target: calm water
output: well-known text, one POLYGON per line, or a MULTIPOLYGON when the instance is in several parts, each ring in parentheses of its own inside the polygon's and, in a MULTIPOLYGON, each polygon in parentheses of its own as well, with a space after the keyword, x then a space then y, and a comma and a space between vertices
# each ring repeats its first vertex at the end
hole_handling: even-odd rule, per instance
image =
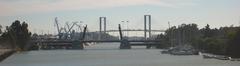
POLYGON ((190 56, 175 56, 163 54, 160 53, 161 50, 157 49, 143 49, 146 47, 132 47, 136 49, 124 50, 119 50, 118 48, 119 44, 103 44, 99 45, 95 45, 87 47, 85 50, 45 50, 33 51, 18 53, 16 53, 0 63, 0 66, 240 66, 240 62, 238 61, 227 61, 212 59, 204 59, 200 56, 196 55, 190 56))

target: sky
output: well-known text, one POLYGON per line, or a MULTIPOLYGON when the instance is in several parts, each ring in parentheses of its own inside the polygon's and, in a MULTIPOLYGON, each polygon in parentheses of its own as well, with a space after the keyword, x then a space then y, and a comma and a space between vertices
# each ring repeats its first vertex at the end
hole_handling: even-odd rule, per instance
POLYGON ((107 30, 113 29, 117 29, 118 24, 122 24, 124 30, 127 24, 129 29, 143 29, 143 21, 144 15, 152 15, 152 29, 165 30, 169 27, 168 24, 169 21, 171 26, 176 26, 185 23, 187 24, 192 23, 197 23, 199 28, 203 28, 207 23, 213 28, 218 28, 222 26, 228 26, 232 25, 236 26, 240 25, 240 0, 0 0, 0 24, 4 26, 8 26, 16 20, 24 21, 28 23, 30 31, 37 33, 57 33, 56 25, 54 27, 54 18, 57 17, 59 22, 61 26, 64 26, 65 22, 69 22, 69 23, 78 21, 79 23, 81 20, 83 25, 88 25, 89 31, 95 31, 99 30, 99 17, 107 17, 107 30), (123 23, 120 21, 130 21, 127 23, 123 23))

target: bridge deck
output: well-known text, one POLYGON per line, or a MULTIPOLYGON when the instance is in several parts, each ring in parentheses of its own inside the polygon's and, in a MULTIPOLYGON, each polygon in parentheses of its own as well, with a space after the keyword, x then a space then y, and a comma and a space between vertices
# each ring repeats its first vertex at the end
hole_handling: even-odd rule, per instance
MULTIPOLYGON (((121 31, 144 31, 144 29, 124 29, 121 31)), ((165 32, 165 30, 151 30, 151 32, 165 32)), ((119 30, 108 30, 105 32, 119 32, 119 30)), ((149 30, 145 30, 148 32, 149 32, 149 30)))
MULTIPOLYGON (((46 40, 44 41, 32 41, 35 42, 48 43, 71 43, 76 41, 70 40, 55 40, 57 41, 51 40, 46 40)), ((121 42, 121 40, 83 40, 85 41, 81 41, 84 42, 121 42)), ((130 40, 127 42, 161 42, 158 40, 130 40)))
MULTIPOLYGON (((39 43, 42 45, 49 46, 73 46, 74 45, 73 42, 80 42, 80 41, 65 40, 54 40, 56 41, 50 40, 47 40, 43 41, 34 41, 33 40, 34 44, 39 43)), ((159 42, 161 41, 157 40, 130 40, 128 41, 131 46, 154 46, 159 45, 159 42)), ((99 43, 104 42, 123 42, 120 40, 85 40, 81 42, 83 42, 83 43, 94 42, 101 42, 99 43)))

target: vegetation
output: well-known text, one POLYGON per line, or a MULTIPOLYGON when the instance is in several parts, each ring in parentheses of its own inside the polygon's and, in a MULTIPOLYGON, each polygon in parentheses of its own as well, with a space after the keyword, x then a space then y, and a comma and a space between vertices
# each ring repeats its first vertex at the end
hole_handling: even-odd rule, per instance
POLYGON ((230 34, 231 38, 228 43, 229 43, 229 44, 226 51, 227 51, 227 55, 231 56, 232 57, 238 57, 239 59, 240 55, 240 50, 239 52, 240 48, 240 43, 239 45, 240 41, 239 42, 240 38, 240 30, 237 30, 237 31, 233 36, 231 35, 230 34))
POLYGON ((0 24, 0 36, 2 33, 2 26, 0 24))
POLYGON ((9 27, 7 26, 5 31, 2 33, 1 37, 1 41, 2 45, 1 43, 2 46, 11 47, 12 49, 16 49, 21 51, 26 49, 24 49, 24 48, 27 43, 30 39, 31 34, 28 30, 28 24, 24 22, 21 23, 19 20, 17 20, 13 22, 9 27))
POLYGON ((177 27, 175 26, 172 27, 167 30, 166 30, 165 34, 161 34, 155 39, 158 40, 164 40, 156 47, 159 48, 167 48, 171 47, 182 46, 186 45, 191 46, 200 51, 210 53, 223 55, 227 55, 233 57, 240 57, 240 51, 237 50, 240 50, 240 45, 237 43, 240 43, 239 39, 240 41, 240 27, 232 27, 234 26, 226 27, 221 27, 218 29, 216 28, 212 29, 211 30, 210 25, 207 24, 204 28, 200 29, 198 28, 196 24, 182 24, 177 27))

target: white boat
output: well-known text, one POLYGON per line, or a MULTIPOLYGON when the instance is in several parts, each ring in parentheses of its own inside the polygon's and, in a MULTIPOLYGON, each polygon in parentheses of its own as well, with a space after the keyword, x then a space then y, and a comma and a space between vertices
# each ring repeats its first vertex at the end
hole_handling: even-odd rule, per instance
POLYGON ((211 59, 216 57, 212 55, 202 55, 204 59, 211 59))

